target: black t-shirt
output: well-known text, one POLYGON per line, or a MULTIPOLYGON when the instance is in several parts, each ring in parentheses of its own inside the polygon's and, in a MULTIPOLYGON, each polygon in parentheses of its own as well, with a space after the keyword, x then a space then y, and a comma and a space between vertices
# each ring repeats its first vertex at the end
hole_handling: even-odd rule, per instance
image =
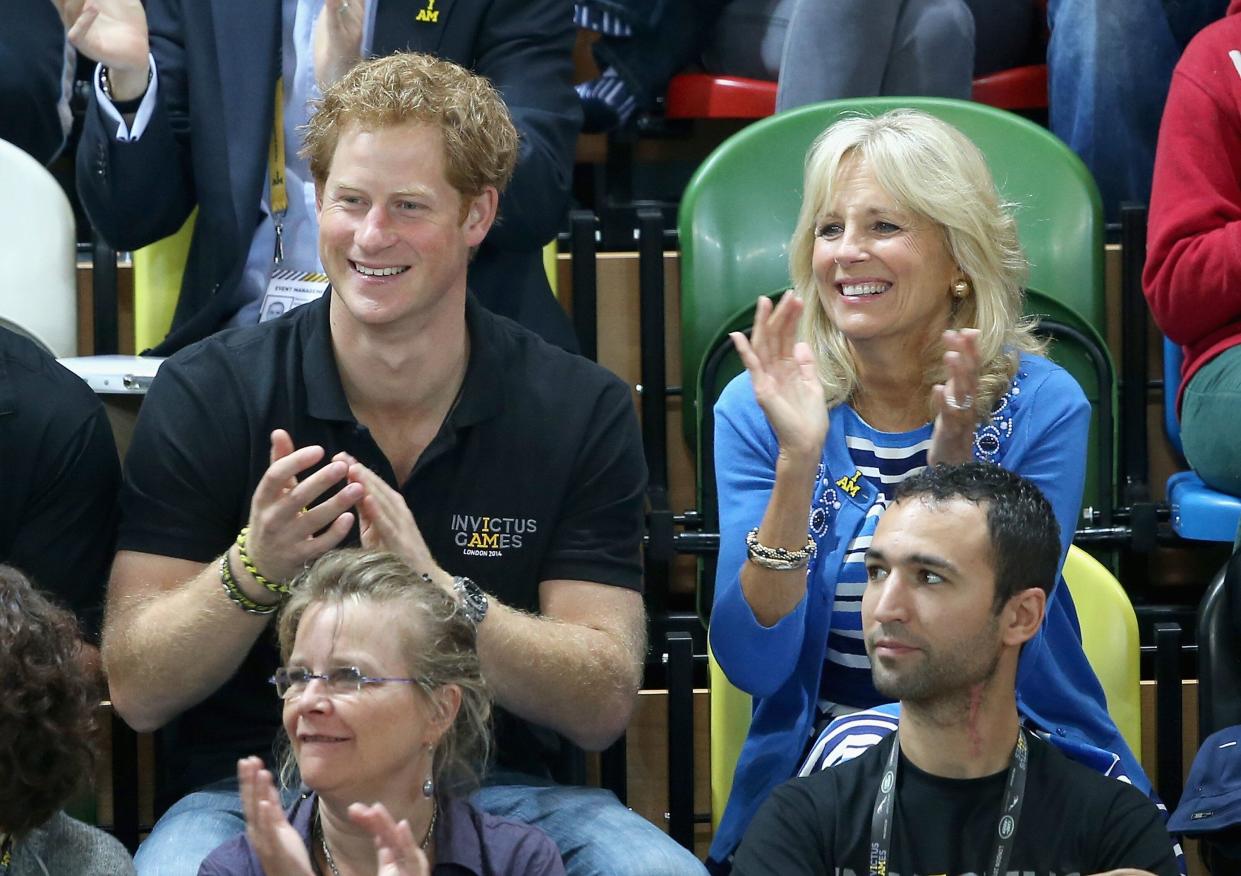
MULTIPOLYGON (((1029 768, 1018 826, 1008 870, 1018 876, 1083 876, 1129 866, 1165 876, 1178 876, 1171 840, 1155 805, 1132 785, 1101 775, 1070 760, 1041 739, 1031 736, 1029 768)), ((794 779, 777 788, 756 814, 734 859, 733 876, 798 876, 802 874, 867 875, 872 813, 883 767, 896 738, 894 733, 855 759, 804 778, 794 779)), ((984 873, 994 840, 1007 771, 979 779, 955 780, 933 776, 915 768, 902 754, 900 759, 888 876, 962 876, 984 873)))
POLYGON ((89 641, 97 641, 106 582, 115 546, 120 465, 111 429, 102 404, 86 384, 28 339, 0 327, 0 561, 21 569, 43 593, 75 612, 89 641))
MULTIPOLYGON (((541 580, 570 579, 641 589, 640 559, 645 468, 637 423, 628 389, 618 378, 589 361, 549 345, 529 331, 480 307, 471 297, 465 308, 472 350, 459 400, 401 488, 433 556, 448 572, 468 576, 507 605, 537 612, 541 580)), ((183 350, 163 364, 144 403, 127 458, 119 548, 208 563, 225 551, 247 519, 252 493, 269 464, 271 430, 287 428, 296 446, 323 445, 326 461, 343 449, 398 488, 390 463, 350 410, 333 357, 328 319, 330 293, 264 325, 221 333, 183 350)), ((280 704, 267 680, 279 661, 273 628, 267 629, 225 686, 171 723, 161 734, 161 799, 168 800, 203 784, 232 776, 238 756, 269 753, 279 727, 280 704)), ((561 744, 557 735, 496 709, 496 749, 500 767, 545 774, 561 744)), ((356 528, 345 544, 357 544, 356 528)))

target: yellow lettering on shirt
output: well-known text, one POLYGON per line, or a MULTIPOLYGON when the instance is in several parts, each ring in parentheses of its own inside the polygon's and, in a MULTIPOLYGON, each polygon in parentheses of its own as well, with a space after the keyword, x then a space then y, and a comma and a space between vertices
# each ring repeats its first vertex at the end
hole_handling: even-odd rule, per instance
POLYGON ((438 19, 439 11, 434 10, 435 0, 427 0, 427 4, 426 8, 419 11, 416 17, 416 21, 431 23, 437 23, 438 19))
POLYGON ((856 469, 853 475, 841 477, 834 483, 847 493, 851 498, 856 496, 860 488, 859 480, 863 477, 861 471, 856 469))

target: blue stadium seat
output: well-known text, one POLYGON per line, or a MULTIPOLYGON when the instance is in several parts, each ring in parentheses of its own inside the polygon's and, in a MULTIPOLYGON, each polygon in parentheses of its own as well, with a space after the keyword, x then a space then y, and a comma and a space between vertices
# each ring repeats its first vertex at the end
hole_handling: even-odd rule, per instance
MULTIPOLYGON (((1196 623, 1197 630, 1199 687, 1199 742, 1216 731, 1241 721, 1241 551, 1234 551, 1230 559, 1213 578, 1199 606, 1196 623)), ((1168 481, 1167 492, 1174 532, 1187 539, 1232 543, 1236 535, 1241 515, 1241 498, 1211 489, 1192 470, 1175 473, 1168 481)), ((1169 438, 1179 453, 1183 454, 1179 422, 1175 409, 1182 362, 1182 348, 1164 338, 1165 428, 1169 438)))
MULTIPOLYGON (((1167 482, 1167 498, 1171 508, 1171 521, 1174 531, 1183 538, 1202 541, 1233 542, 1241 522, 1241 498, 1215 490, 1208 486, 1191 470, 1175 473, 1167 482)), ((1181 347, 1164 338, 1164 377, 1165 395, 1164 416, 1167 435, 1177 452, 1183 454, 1179 421, 1176 410, 1176 389, 1179 385, 1183 355, 1181 347)))

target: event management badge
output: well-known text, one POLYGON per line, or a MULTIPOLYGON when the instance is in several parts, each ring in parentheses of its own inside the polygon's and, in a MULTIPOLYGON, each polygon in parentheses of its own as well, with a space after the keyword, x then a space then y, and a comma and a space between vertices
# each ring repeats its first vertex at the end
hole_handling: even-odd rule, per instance
POLYGON ((310 273, 286 270, 274 270, 261 303, 259 322, 265 322, 280 316, 296 307, 321 297, 327 288, 330 279, 323 273, 310 273))

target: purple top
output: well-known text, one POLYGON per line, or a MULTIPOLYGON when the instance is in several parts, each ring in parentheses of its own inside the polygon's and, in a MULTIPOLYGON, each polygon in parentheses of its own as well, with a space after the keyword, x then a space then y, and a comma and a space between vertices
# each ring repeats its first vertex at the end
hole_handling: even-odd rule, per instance
MULTIPOLYGON (((456 876, 461 873, 481 876, 566 876, 558 849, 549 837, 538 828, 483 812, 465 799, 451 797, 440 801, 441 808, 435 831, 436 863, 432 871, 433 876, 456 876)), ((264 871, 244 832, 215 849, 200 866, 197 876, 264 876, 264 871)), ((312 822, 318 795, 310 791, 298 799, 285 814, 310 851, 312 822)))

